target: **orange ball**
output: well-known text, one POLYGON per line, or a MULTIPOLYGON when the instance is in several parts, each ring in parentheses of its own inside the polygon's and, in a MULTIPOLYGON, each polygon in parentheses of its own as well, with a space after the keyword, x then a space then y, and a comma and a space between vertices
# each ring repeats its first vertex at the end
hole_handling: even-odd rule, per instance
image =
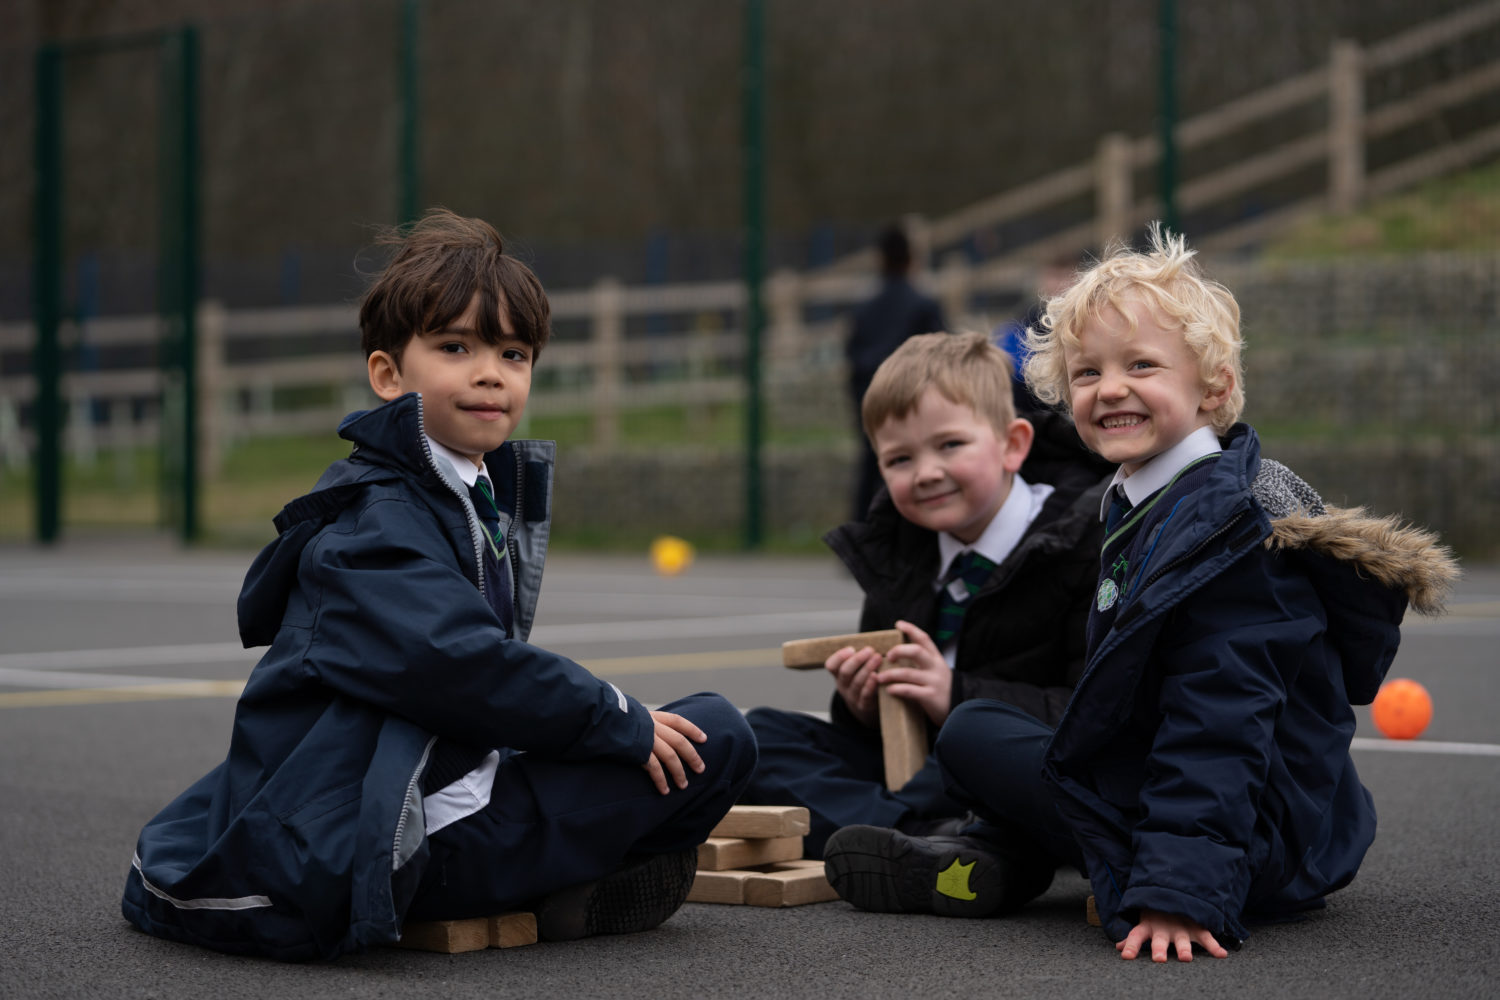
POLYGON ((1372 716, 1374 724, 1386 737, 1393 739, 1414 739, 1422 733, 1431 721, 1433 710, 1432 700, 1428 692, 1421 684, 1409 679, 1397 678, 1388 681, 1381 687, 1372 704, 1372 716))

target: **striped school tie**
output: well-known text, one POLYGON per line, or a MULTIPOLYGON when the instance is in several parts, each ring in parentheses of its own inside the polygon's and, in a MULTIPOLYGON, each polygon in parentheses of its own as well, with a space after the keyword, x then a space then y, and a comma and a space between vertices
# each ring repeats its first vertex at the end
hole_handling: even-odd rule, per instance
POLYGON ((958 633, 968 606, 973 596, 990 576, 997 564, 973 550, 962 554, 955 559, 939 593, 940 598, 937 627, 934 633, 934 640, 940 645, 952 640, 958 633), (962 588, 965 592, 963 599, 955 599, 951 585, 955 580, 962 581, 962 588))
POLYGON ((512 595, 509 574, 505 566, 506 540, 500 526, 500 516, 489 479, 481 475, 470 489, 470 497, 489 544, 488 557, 484 560, 488 599, 508 634, 512 627, 512 595))

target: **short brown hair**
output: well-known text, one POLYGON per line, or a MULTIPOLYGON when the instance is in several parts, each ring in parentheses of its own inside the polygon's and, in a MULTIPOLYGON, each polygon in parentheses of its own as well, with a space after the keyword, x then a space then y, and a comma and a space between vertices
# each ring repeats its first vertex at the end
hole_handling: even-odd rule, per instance
POLYGON ((363 297, 359 317, 362 345, 366 357, 379 350, 389 353, 399 367, 401 352, 414 335, 446 327, 468 309, 476 293, 480 298, 477 334, 487 343, 498 343, 504 335, 498 314, 502 301, 516 336, 532 349, 533 362, 550 335, 550 306, 540 282, 527 266, 505 252, 501 235, 484 220, 463 217, 443 208, 433 208, 414 224, 384 231, 376 242, 395 248, 390 260, 363 297))
POLYGON ((869 438, 890 419, 902 419, 915 410, 924 392, 931 386, 952 403, 970 407, 1002 436, 1015 418, 1012 369, 1007 355, 985 335, 973 332, 952 334, 939 332, 910 337, 878 367, 860 408, 863 426, 869 438))

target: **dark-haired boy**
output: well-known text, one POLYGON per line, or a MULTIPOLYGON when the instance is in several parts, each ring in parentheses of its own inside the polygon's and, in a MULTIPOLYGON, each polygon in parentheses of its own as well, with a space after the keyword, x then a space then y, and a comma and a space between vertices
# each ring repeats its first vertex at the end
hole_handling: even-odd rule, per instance
POLYGON ((683 902, 696 870, 696 848, 733 802, 755 763, 754 741, 739 712, 717 695, 694 695, 653 712, 572 661, 529 644, 549 525, 551 444, 509 440, 527 401, 534 362, 549 333, 549 306, 539 283, 487 223, 438 210, 393 238, 395 256, 364 298, 360 318, 371 387, 386 405, 348 416, 339 429, 355 450, 276 517, 280 536, 256 558, 239 599, 240 631, 246 646, 271 644, 240 697, 228 758, 144 827, 123 900, 124 916, 149 933, 228 951, 307 960, 394 941, 409 919, 456 919, 532 908, 544 939, 649 929, 667 918, 683 902))

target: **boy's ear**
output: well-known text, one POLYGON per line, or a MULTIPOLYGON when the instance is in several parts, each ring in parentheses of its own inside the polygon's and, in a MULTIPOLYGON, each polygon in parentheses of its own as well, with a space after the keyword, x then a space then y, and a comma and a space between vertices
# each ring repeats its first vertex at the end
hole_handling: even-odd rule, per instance
POLYGON ((367 360, 368 375, 371 388, 380 399, 387 402, 398 398, 403 392, 400 370, 393 356, 383 350, 378 350, 371 353, 367 360))
POLYGON ((1016 418, 1006 427, 1003 465, 1006 471, 1011 474, 1017 473, 1027 457, 1035 435, 1034 425, 1022 418, 1016 418))
POLYGON ((1234 387, 1235 380, 1233 371, 1226 367, 1219 370, 1220 380, 1219 386, 1205 386, 1199 408, 1199 412, 1209 412, 1217 409, 1227 401, 1234 387))

